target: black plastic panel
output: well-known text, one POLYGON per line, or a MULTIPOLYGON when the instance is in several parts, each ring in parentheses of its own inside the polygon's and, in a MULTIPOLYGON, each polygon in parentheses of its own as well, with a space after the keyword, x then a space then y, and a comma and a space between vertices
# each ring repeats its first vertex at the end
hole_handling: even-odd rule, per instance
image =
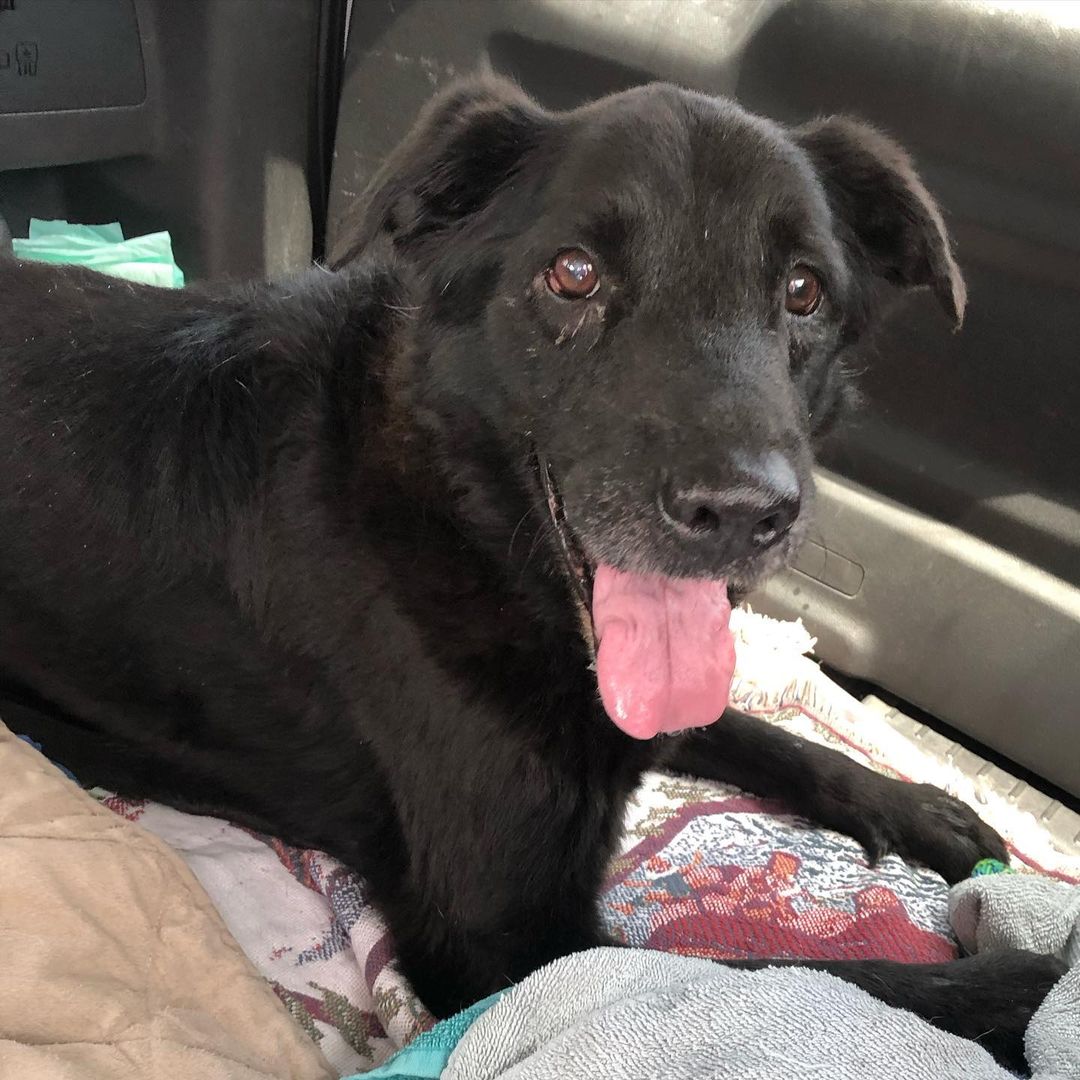
MULTIPOLYGON (((150 151, 153 145, 156 102, 145 71, 158 65, 154 38, 138 20, 136 0, 6 0, 7 7, 0 6, 0 170, 36 168, 107 159, 150 151)), ((0 200, 6 185, 0 174, 0 200)))
MULTIPOLYGON (((5 18, 57 20, 60 8, 77 15, 68 26, 73 33, 87 19, 104 17, 86 37, 100 53, 98 59, 126 71, 132 55, 141 56, 146 82, 136 104, 117 104, 116 94, 98 107, 0 114, 0 171, 0 206, 14 233, 25 235, 28 217, 60 217, 89 222, 120 220, 128 235, 165 229, 173 233, 175 256, 189 278, 276 275, 306 264, 321 244, 329 154, 327 134, 335 116, 343 24, 343 0, 15 0, 15 11, 4 12, 0 1, 0 36, 5 18), (137 27, 136 53, 131 53, 130 18, 137 27)), ((109 89, 108 81, 95 83, 86 66, 74 65, 51 101, 85 101, 109 89)), ((54 48, 40 32, 38 79, 54 48)))
POLYGON ((133 0, 8 0, 0 3, 0 114, 114 107, 139 104, 145 96, 145 82, 137 20, 133 0))

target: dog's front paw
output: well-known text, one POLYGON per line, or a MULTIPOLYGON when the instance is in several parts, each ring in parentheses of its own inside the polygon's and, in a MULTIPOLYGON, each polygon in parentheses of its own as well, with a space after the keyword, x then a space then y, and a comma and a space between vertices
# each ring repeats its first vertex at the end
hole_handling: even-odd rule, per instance
POLYGON ((878 824, 884 826, 887 848, 906 859, 920 863, 936 871, 951 884, 966 878, 980 859, 992 858, 1007 862, 1008 856, 1004 842, 997 832, 981 820, 972 809, 960 800, 929 784, 910 784, 898 781, 885 805, 886 821, 878 824))
POLYGON ((966 878, 980 859, 992 858, 1007 862, 1007 850, 1001 837, 964 803, 930 784, 914 784, 869 773, 856 784, 830 792, 827 788, 813 808, 811 816, 822 823, 848 833, 863 845, 872 865, 887 853, 895 853, 907 860, 923 864, 939 873, 951 884, 966 878))

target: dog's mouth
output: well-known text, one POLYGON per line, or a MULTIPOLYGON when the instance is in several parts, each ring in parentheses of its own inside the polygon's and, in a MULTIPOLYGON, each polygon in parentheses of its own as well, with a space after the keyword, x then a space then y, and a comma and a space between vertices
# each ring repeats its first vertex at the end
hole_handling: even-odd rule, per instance
POLYGON ((535 459, 535 465, 565 565, 584 624, 583 628, 587 643, 595 655, 596 641, 592 620, 591 611, 595 572, 595 566, 586 556, 581 544, 567 522, 564 503, 549 463, 537 455, 535 459))
POLYGON ((642 740, 716 722, 727 706, 735 662, 734 640, 730 628, 731 599, 727 580, 676 578, 661 574, 633 572, 589 558, 586 548, 569 523, 564 500, 548 460, 534 453, 534 465, 569 580, 584 639, 594 656, 600 696, 609 718, 627 734, 642 740))

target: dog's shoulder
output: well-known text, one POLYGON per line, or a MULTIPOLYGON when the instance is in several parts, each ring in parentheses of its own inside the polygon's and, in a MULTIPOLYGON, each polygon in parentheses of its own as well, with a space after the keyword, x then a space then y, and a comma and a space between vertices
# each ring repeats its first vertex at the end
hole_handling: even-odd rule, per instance
POLYGON ((0 509, 44 507, 61 484, 79 489, 81 502, 106 512, 112 527, 153 533, 166 539, 179 535, 201 550, 225 535, 244 507, 252 505, 280 448, 323 438, 352 439, 366 382, 390 354, 408 312, 399 277, 387 260, 365 259, 333 273, 317 268, 271 283, 208 283, 177 291, 138 285, 79 268, 0 260, 0 444, 19 457, 0 471, 0 509))
POLYGON ((278 338, 295 345, 333 342, 335 334, 348 332, 378 338, 393 328, 406 306, 399 270, 388 257, 363 257, 334 273, 316 266, 278 281, 248 283, 210 282, 179 290, 143 285, 82 268, 0 258, 0 356, 7 360, 45 351, 54 366, 70 354, 95 351, 134 361, 152 358, 155 348, 164 348, 187 360, 211 359, 219 348, 233 346, 246 331, 259 325, 278 338), (131 351, 131 344, 145 347, 131 351))

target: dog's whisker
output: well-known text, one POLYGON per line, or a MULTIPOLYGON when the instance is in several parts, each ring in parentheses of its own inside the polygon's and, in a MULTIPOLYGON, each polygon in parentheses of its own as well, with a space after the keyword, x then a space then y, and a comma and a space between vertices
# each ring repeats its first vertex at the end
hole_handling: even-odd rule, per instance
POLYGON ((549 519, 545 518, 540 523, 534 535, 519 575, 519 586, 524 581, 524 577, 530 565, 533 558, 544 542, 553 538, 555 530, 554 525, 549 519))
POLYGON ((512 559, 514 543, 523 524, 533 512, 531 506, 520 518, 511 535, 507 551, 507 557, 512 559))

